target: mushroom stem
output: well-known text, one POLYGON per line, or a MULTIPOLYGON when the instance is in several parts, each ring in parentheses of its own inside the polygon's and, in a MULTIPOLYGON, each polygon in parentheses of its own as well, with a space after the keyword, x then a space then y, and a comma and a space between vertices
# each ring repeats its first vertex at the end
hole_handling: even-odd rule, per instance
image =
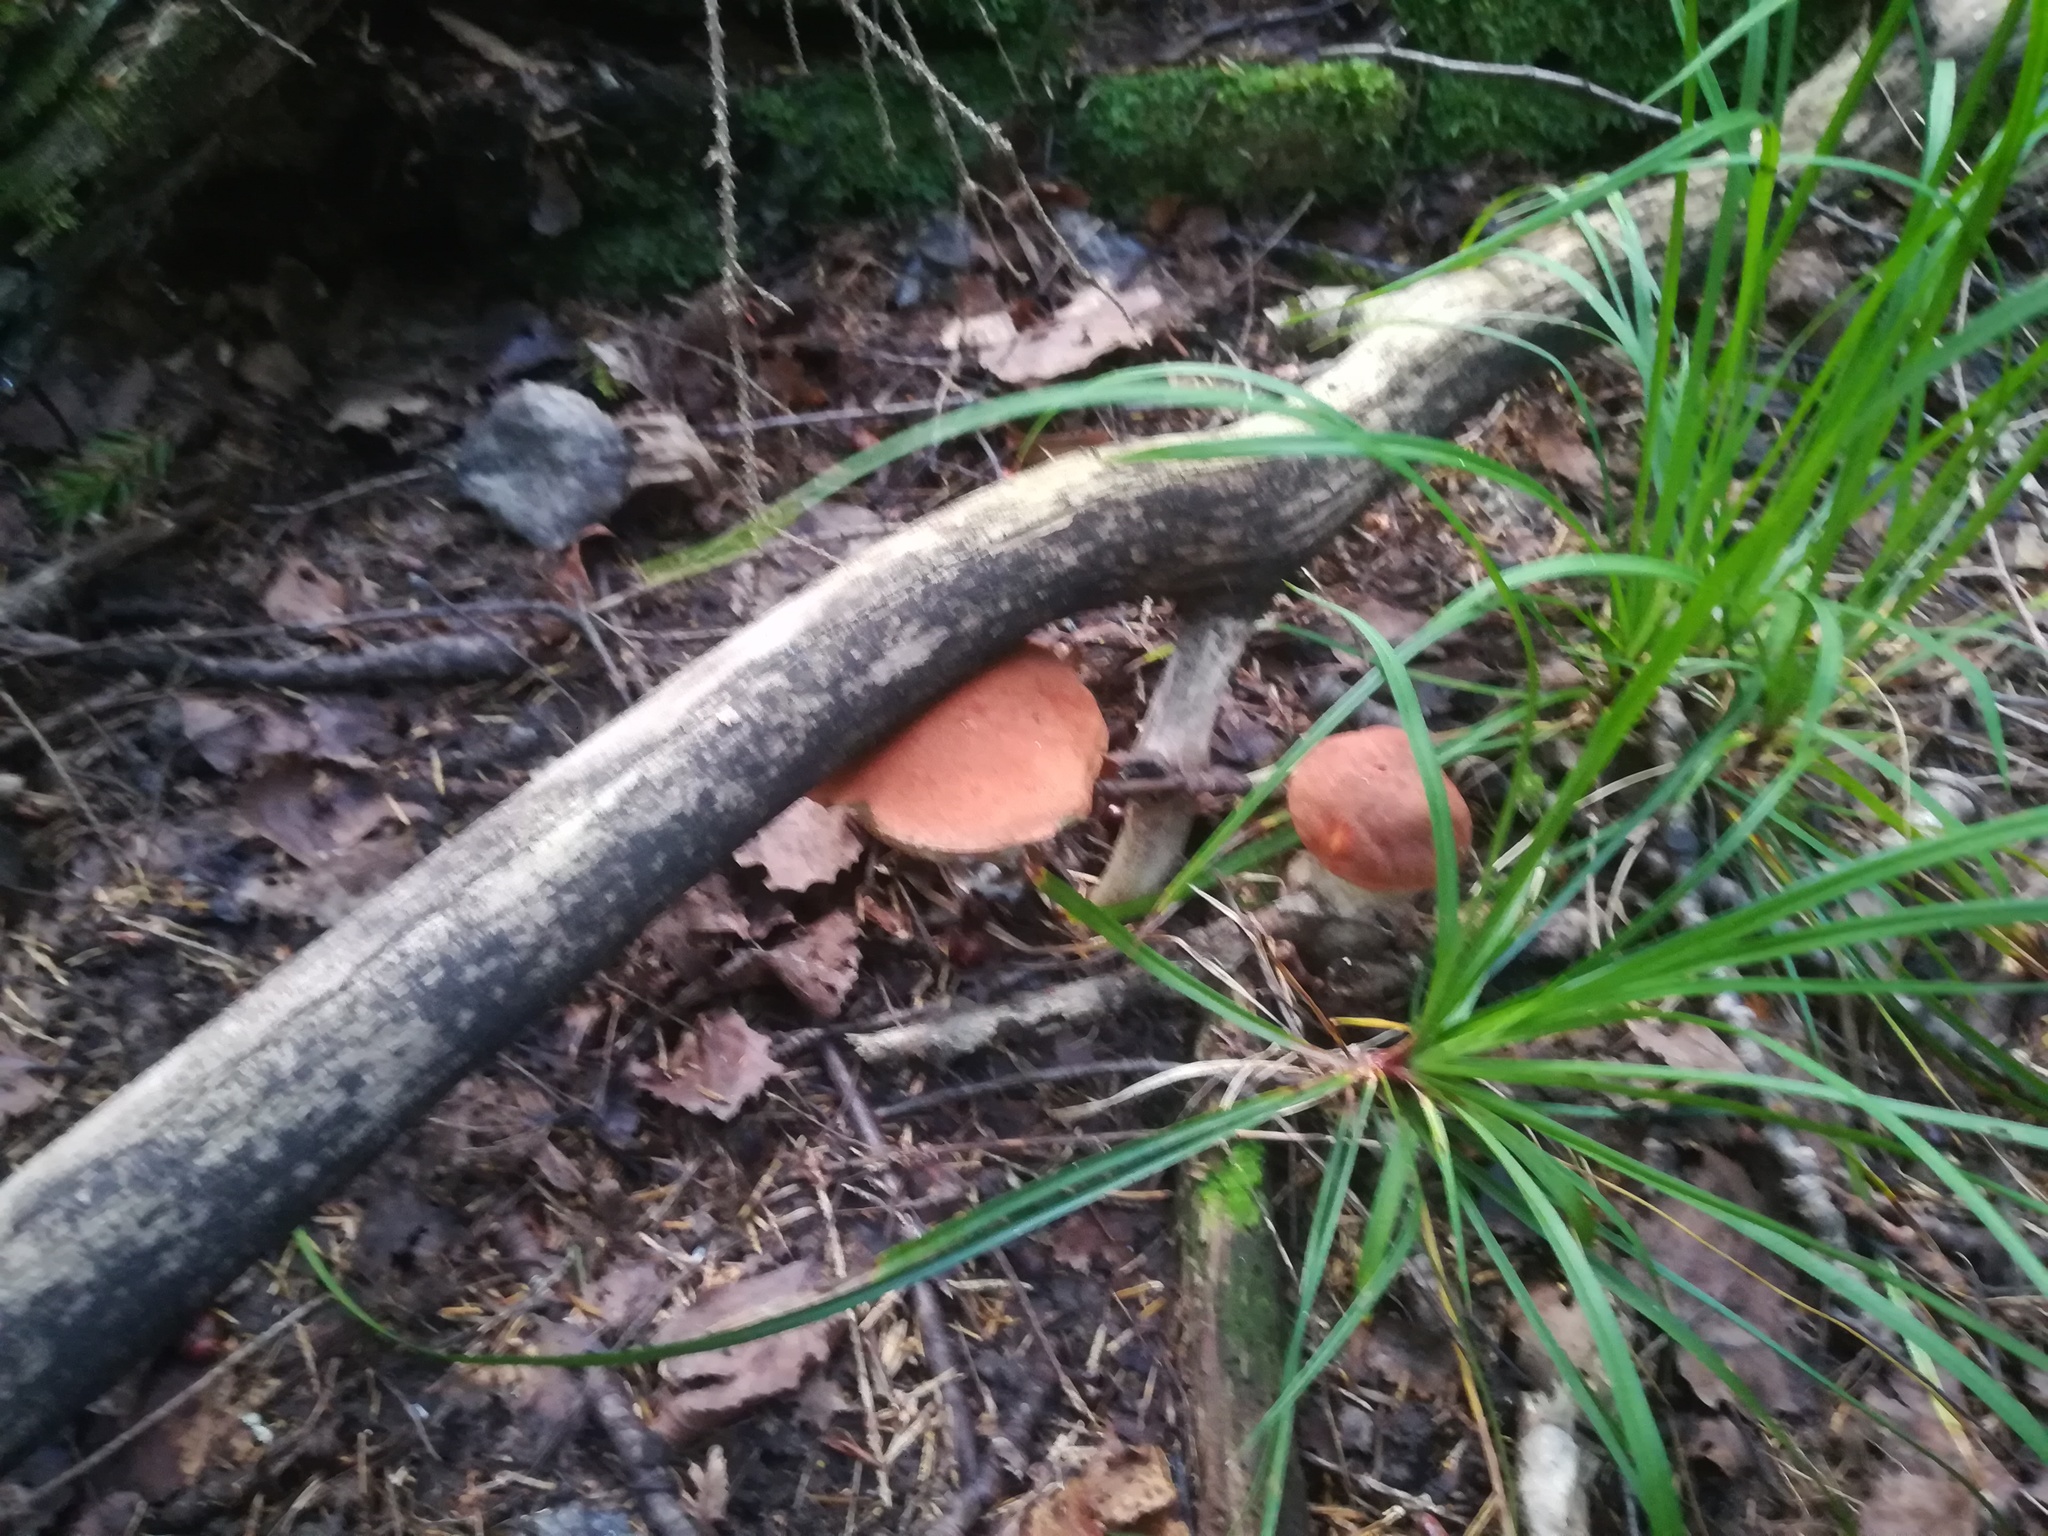
POLYGON ((1290 861, 1286 872, 1287 884, 1313 896, 1320 907, 1331 916, 1343 920, 1360 921, 1379 915, 1389 915, 1414 908, 1414 893, 1373 891, 1357 885, 1329 871, 1311 855, 1304 852, 1296 854, 1290 861))
MULTIPOLYGON (((1153 762, 1168 771, 1190 776, 1206 768, 1215 721, 1252 631, 1253 620, 1241 600, 1222 600, 1189 613, 1142 721, 1132 757, 1153 762)), ((1197 810, 1193 796, 1179 792, 1131 799, 1109 860, 1091 895, 1098 905, 1110 905, 1151 895, 1164 888, 1183 860, 1197 810)))

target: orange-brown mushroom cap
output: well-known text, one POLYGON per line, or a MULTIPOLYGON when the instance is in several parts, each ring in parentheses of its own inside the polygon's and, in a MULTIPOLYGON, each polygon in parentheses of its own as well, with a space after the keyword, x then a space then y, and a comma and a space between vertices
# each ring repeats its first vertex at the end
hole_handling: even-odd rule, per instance
MULTIPOLYGON (((1287 804, 1305 849, 1330 873, 1365 890, 1385 893, 1426 891, 1435 884, 1435 860, 1428 803, 1421 773, 1404 731, 1396 726, 1375 726, 1330 736, 1306 753, 1287 780, 1287 804)), ((1471 815, 1455 784, 1443 779, 1456 845, 1461 856, 1471 849, 1471 815)))
POLYGON ((1108 746, 1107 724, 1093 696, 1071 667, 1044 651, 1027 648, 964 684, 863 760, 834 775, 812 793, 822 804, 850 806, 870 833, 897 848, 927 856, 985 855, 1044 840, 1092 810, 1093 788, 1108 746))

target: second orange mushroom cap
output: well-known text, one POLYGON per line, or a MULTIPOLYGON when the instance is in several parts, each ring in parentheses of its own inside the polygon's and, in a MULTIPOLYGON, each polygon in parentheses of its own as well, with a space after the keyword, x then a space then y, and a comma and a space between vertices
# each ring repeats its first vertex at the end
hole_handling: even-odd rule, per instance
MULTIPOLYGON (((1304 847, 1328 872, 1364 890, 1383 893, 1415 893, 1435 886, 1435 859, 1428 802, 1421 773, 1405 732, 1397 726, 1375 726, 1330 736, 1307 752, 1287 779, 1287 804, 1304 847)), ((1471 849, 1471 813, 1456 785, 1443 778, 1456 847, 1461 857, 1471 849)))

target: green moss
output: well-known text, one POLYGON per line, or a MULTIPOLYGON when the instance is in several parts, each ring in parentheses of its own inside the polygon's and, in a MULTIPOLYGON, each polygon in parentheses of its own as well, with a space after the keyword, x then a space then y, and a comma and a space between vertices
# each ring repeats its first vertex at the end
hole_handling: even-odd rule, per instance
MULTIPOLYGON (((876 76, 888 124, 887 141, 865 76, 855 64, 816 67, 746 92, 738 103, 742 161, 767 168, 765 178, 755 183, 756 209, 767 223, 809 228, 852 217, 898 214, 939 206, 954 197, 954 165, 925 90, 897 68, 877 68, 876 76)), ((1017 105, 1016 87, 993 54, 931 55, 933 71, 981 116, 999 121, 1017 105)), ((973 127, 956 123, 957 142, 971 169, 982 164, 986 147, 973 127)))
POLYGON ((1260 1146, 1256 1142, 1240 1141, 1233 1144, 1227 1153, 1203 1173, 1196 1191, 1204 1216, 1211 1219, 1220 1216, 1240 1230, 1260 1227, 1264 1173, 1260 1146))
POLYGON ((717 277, 721 262, 713 202, 700 177, 686 170, 646 170, 627 162, 599 166, 592 179, 585 223, 561 250, 549 254, 548 274, 568 290, 593 299, 633 300, 689 291, 717 277))
POLYGON ((1385 68, 1361 61, 1343 60, 1298 65, 1179 68, 1105 78, 1088 89, 1074 126, 1074 159, 1085 186, 1114 206, 1130 207, 1157 195, 1175 193, 1241 206, 1271 206, 1311 192, 1340 202, 1383 185, 1391 172, 1390 147, 1407 110, 1408 92, 1385 68))
MULTIPOLYGON (((1394 8, 1415 49, 1456 57, 1541 65, 1593 80, 1637 99, 1665 83, 1685 57, 1671 7, 1663 0, 1624 4, 1613 0, 1395 0, 1394 8)), ((1411 165, 1448 165, 1495 153, 1511 153, 1540 166, 1574 166, 1604 157, 1660 131, 1629 115, 1571 91, 1537 84, 1421 71, 1417 78, 1421 105, 1405 157, 1411 165)), ((1802 8, 1795 77, 1803 77, 1843 38, 1856 13, 1847 0, 1812 0, 1802 8)), ((1748 9, 1745 0, 1700 0, 1700 36, 1707 41, 1748 9)), ((1740 47, 1723 56, 1720 75, 1731 88, 1740 70, 1740 47)))

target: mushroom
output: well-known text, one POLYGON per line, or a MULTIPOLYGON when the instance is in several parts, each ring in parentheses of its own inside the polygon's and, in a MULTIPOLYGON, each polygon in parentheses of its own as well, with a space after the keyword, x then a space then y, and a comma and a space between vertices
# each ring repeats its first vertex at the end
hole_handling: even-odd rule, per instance
POLYGON ((1045 651, 1027 647, 961 686, 867 757, 827 779, 811 796, 827 805, 847 805, 870 834, 900 850, 932 858, 990 855, 1044 840, 1092 810, 1093 788, 1108 746, 1107 724, 1091 692, 1071 667, 1045 651))
MULTIPOLYGON (((1330 736, 1310 750, 1293 769, 1286 786, 1288 807, 1312 866, 1309 882, 1342 916, 1359 917, 1435 887, 1436 869, 1429 806, 1422 776, 1405 732, 1397 726, 1381 725, 1330 736)), ((1459 790, 1446 776, 1442 781, 1448 802, 1455 846, 1460 858, 1471 850, 1471 813, 1459 790)))

